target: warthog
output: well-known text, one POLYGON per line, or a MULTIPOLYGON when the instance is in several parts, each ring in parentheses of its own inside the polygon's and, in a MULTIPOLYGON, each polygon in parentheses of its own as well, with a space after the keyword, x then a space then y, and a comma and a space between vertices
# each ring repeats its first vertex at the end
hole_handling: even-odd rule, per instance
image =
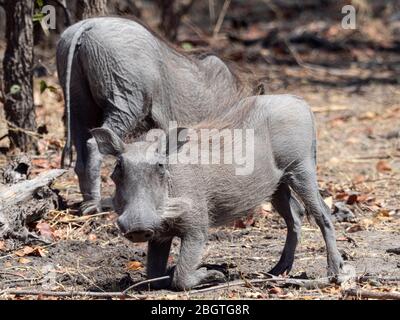
POLYGON ((183 125, 195 123, 218 111, 212 109, 213 105, 223 107, 226 99, 240 96, 246 91, 238 79, 222 60, 213 55, 209 55, 200 59, 178 52, 138 22, 119 18, 102 17, 82 21, 68 28, 62 35, 57 48, 57 63, 59 78, 63 88, 66 103, 67 139, 62 158, 62 167, 67 156, 71 157, 71 140, 77 152, 77 159, 75 167, 84 201, 82 208, 85 214, 101 209, 100 200, 100 175, 101 157, 96 144, 90 133, 90 129, 97 127, 108 128, 121 138, 143 132, 153 128, 167 128, 169 120, 174 120, 183 125))
MULTIPOLYGON (((203 122, 196 126, 196 130, 177 130, 179 137, 176 149, 170 144, 164 157, 163 150, 147 137, 155 137, 152 130, 141 140, 131 144, 124 144, 112 131, 102 128, 92 130, 101 153, 116 156, 117 164, 112 174, 116 187, 114 206, 119 216, 117 223, 124 236, 132 241, 148 241, 147 272, 149 278, 165 275, 168 256, 172 238, 176 236, 181 238, 180 256, 172 277, 172 286, 178 289, 188 289, 208 280, 224 277, 219 271, 198 268, 207 239, 208 228, 225 224, 245 215, 267 201, 271 201, 275 209, 285 220, 287 227, 287 238, 280 260, 270 272, 275 275, 291 271, 296 247, 300 237, 301 217, 304 210, 314 218, 322 232, 327 250, 328 275, 339 281, 344 273, 342 258, 336 246, 335 232, 330 217, 330 211, 319 194, 316 171, 316 138, 313 115, 308 105, 302 99, 288 95, 271 95, 246 98, 235 106, 217 121, 203 122), (171 162, 173 156, 186 155, 198 142, 193 136, 200 128, 235 129, 251 130, 254 134, 254 141, 238 141, 243 144, 253 144, 253 158, 253 170, 244 174, 237 175, 238 164, 234 161, 215 164, 171 162), (293 195, 293 191, 301 203, 293 195)), ((211 137, 220 143, 219 151, 233 148, 232 139, 222 139, 214 132, 211 137)))

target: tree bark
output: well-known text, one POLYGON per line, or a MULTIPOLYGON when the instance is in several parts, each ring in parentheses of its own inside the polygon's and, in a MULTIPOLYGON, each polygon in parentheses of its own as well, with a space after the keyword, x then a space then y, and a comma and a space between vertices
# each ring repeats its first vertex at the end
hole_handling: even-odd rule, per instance
POLYGON ((108 13, 107 6, 107 0, 78 0, 77 9, 77 16, 79 20, 81 20, 92 17, 100 16, 104 16, 108 13))
POLYGON ((33 62, 33 22, 34 2, 31 0, 5 0, 6 22, 6 34, 7 46, 3 62, 4 78, 5 102, 4 106, 6 118, 9 123, 9 136, 11 148, 16 147, 25 152, 32 148, 36 149, 36 144, 31 135, 25 133, 28 131, 36 131, 36 126, 34 105, 33 98, 33 78, 32 74, 33 62))

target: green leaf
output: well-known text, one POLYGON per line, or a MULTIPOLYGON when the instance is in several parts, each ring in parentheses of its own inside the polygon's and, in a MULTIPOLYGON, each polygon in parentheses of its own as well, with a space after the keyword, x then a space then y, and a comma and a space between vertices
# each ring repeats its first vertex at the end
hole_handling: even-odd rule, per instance
POLYGON ((181 47, 185 50, 187 51, 193 49, 193 45, 192 44, 188 42, 185 42, 181 44, 181 47))
POLYGON ((41 80, 40 83, 40 91, 41 95, 46 89, 47 91, 47 89, 54 93, 57 92, 57 88, 53 87, 55 86, 50 86, 43 80, 41 80))
POLYGON ((54 93, 58 92, 57 91, 57 88, 53 86, 48 86, 47 89, 54 93))
POLYGON ((41 80, 40 83, 40 93, 42 94, 48 87, 47 83, 43 80, 41 80))
POLYGON ((37 0, 36 2, 40 9, 41 8, 42 8, 44 4, 43 0, 37 0))
POLYGON ((19 85, 15 84, 11 86, 10 90, 10 94, 14 95, 20 93, 21 91, 21 87, 19 85))
POLYGON ((35 22, 39 22, 46 16, 43 13, 39 12, 40 13, 35 13, 33 16, 33 21, 35 22))

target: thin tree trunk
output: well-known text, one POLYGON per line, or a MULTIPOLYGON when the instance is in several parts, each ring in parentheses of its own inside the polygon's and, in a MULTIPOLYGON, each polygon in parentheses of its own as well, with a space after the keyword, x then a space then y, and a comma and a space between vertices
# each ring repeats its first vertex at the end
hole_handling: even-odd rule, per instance
POLYGON ((156 3, 159 8, 160 12, 160 22, 159 27, 164 34, 171 42, 177 40, 178 30, 181 23, 182 17, 188 13, 194 3, 194 0, 190 0, 185 2, 175 1, 177 0, 156 0, 156 3))
POLYGON ((92 17, 100 16, 104 16, 108 13, 107 6, 107 0, 78 0, 77 15, 78 19, 81 20, 92 17))
POLYGON ((6 34, 7 46, 3 62, 5 95, 5 114, 9 124, 9 137, 12 149, 16 147, 25 152, 34 147, 36 150, 36 145, 31 135, 25 133, 28 131, 36 131, 36 126, 33 96, 33 78, 32 74, 33 60, 33 18, 34 2, 31 0, 5 0, 6 22, 6 34))

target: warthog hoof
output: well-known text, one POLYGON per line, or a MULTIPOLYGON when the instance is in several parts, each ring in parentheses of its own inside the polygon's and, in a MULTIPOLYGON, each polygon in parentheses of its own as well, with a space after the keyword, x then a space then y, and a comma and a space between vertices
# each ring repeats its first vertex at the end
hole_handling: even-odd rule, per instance
POLYGON ((80 205, 80 211, 82 215, 89 215, 97 213, 102 212, 102 210, 101 201, 97 200, 89 200, 87 201, 83 201, 80 205))
POLYGON ((91 200, 83 201, 80 205, 80 211, 82 215, 88 215, 97 213, 102 212, 110 211, 113 210, 112 199, 111 197, 99 200, 91 200))
POLYGON ((355 269, 352 265, 342 263, 340 267, 340 271, 338 273, 334 274, 328 271, 328 276, 330 281, 334 283, 341 284, 355 278, 356 274, 355 269))
POLYGON ((172 283, 172 288, 179 290, 188 290, 198 285, 216 281, 220 282, 226 280, 225 276, 222 272, 215 270, 208 270, 204 267, 195 271, 193 274, 184 276, 178 274, 178 275, 174 274, 174 277, 172 283))

